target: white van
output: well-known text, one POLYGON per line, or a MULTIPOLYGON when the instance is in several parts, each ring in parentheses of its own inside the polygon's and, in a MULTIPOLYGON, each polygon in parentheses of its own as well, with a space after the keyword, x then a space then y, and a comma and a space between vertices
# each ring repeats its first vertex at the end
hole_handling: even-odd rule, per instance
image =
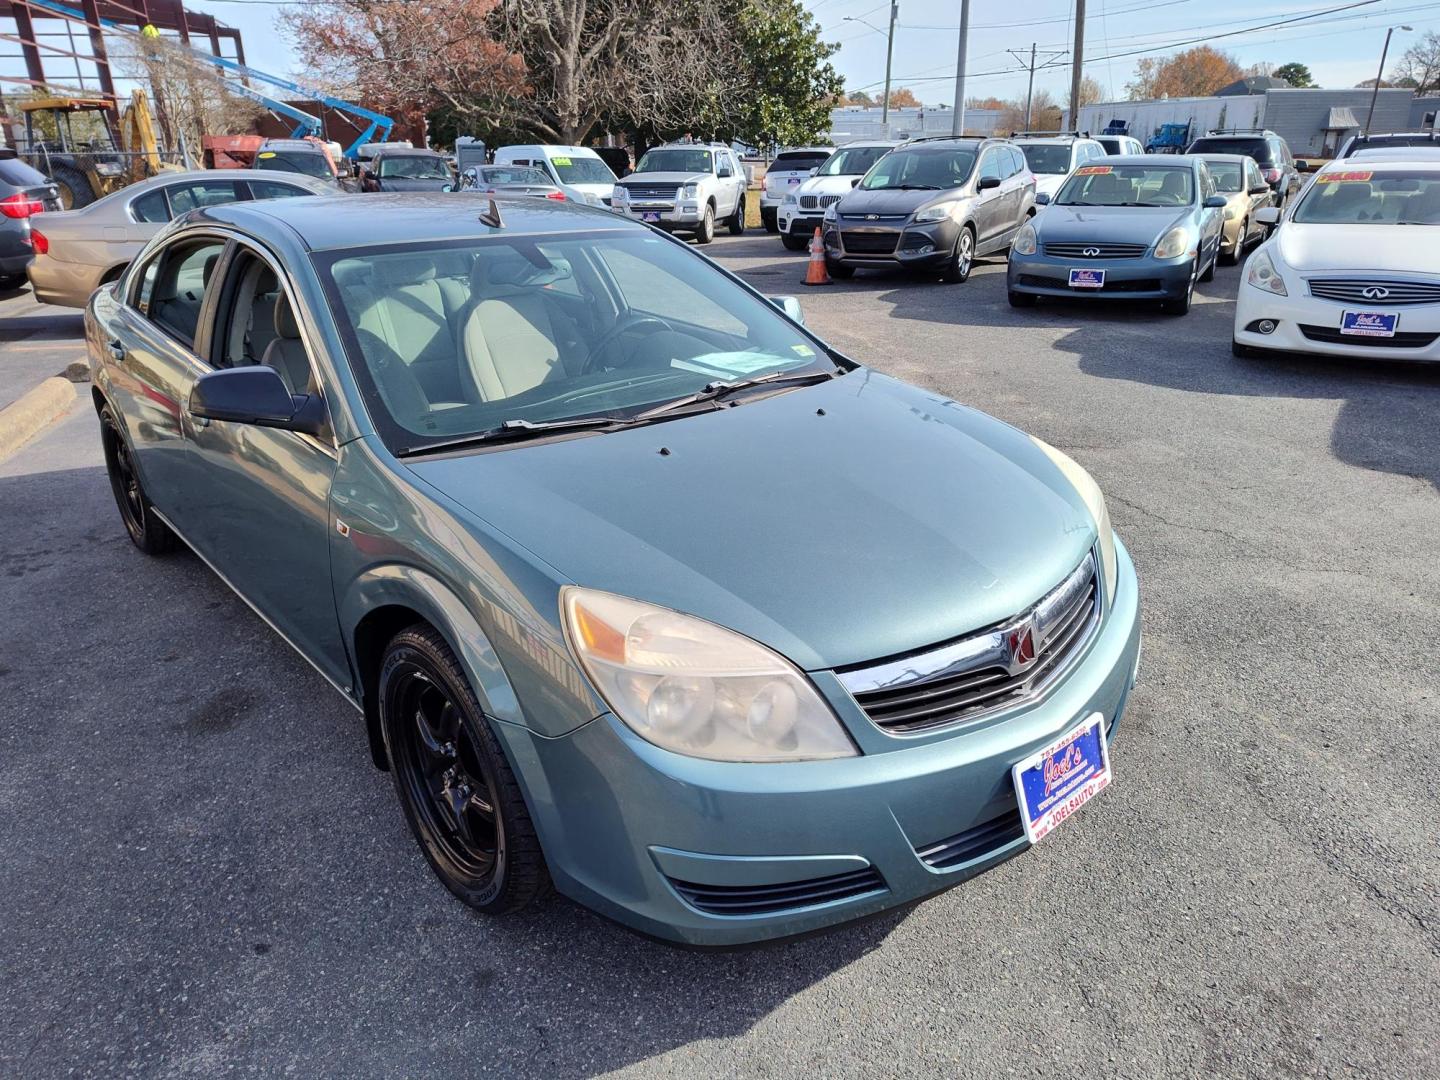
POLYGON ((496 165, 518 165, 535 167, 547 172, 570 200, 596 206, 610 206, 617 177, 594 150, 578 146, 544 145, 519 145, 497 148, 493 160, 496 165))

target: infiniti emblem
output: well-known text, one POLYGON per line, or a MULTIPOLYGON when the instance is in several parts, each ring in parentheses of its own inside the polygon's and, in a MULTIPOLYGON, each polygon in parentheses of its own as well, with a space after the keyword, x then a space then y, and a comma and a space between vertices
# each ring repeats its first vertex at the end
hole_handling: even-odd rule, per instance
POLYGON ((1377 286, 1371 286, 1363 289, 1362 294, 1366 299, 1377 300, 1383 299, 1389 296, 1390 292, 1388 288, 1377 286))
POLYGON ((1098 257, 1101 253, 1100 249, 1096 247, 1087 247, 1082 250, 1082 254, 1086 257, 1098 257))

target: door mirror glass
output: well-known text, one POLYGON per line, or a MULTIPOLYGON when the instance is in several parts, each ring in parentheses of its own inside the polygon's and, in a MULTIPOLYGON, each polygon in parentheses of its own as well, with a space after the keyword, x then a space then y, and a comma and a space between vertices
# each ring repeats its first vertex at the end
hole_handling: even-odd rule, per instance
POLYGON ((1036 194, 1035 199, 1035 204, 1041 206, 1048 205, 1052 199, 1048 193, 1041 192, 1036 194))
POLYGON ((990 175, 980 177, 977 187, 981 191, 998 188, 1001 182, 999 176, 990 175))
POLYGON ((804 324, 804 317, 800 302, 795 296, 790 295, 768 296, 770 302, 796 323, 804 324))
POLYGON ((1227 202, 1224 196, 1217 194, 1213 194, 1205 198, 1202 205, 1206 208, 1218 208, 1222 209, 1226 206, 1227 202))
POLYGON ((1264 207, 1255 211, 1254 216, 1254 220, 1260 224, 1269 225, 1274 225, 1278 223, 1280 219, 1280 210, 1275 207, 1264 207))
POLYGON ((281 377, 272 367, 256 366, 216 370, 199 377, 193 386, 189 401, 189 412, 196 418, 287 429, 313 433, 309 415, 315 408, 310 402, 319 400, 315 395, 293 397, 281 377))

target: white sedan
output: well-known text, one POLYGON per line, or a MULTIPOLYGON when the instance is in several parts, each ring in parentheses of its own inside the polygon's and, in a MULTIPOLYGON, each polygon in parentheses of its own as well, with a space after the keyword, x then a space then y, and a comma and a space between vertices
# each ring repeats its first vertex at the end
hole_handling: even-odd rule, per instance
POLYGON ((1256 220, 1279 227, 1247 260, 1237 300, 1233 347, 1236 356, 1255 356, 1270 352, 1298 352, 1363 359, 1440 361, 1440 233, 1428 234, 1427 227, 1440 226, 1440 160, 1383 160, 1378 158, 1339 159, 1317 174, 1299 199, 1283 213, 1269 207, 1256 213, 1256 220))

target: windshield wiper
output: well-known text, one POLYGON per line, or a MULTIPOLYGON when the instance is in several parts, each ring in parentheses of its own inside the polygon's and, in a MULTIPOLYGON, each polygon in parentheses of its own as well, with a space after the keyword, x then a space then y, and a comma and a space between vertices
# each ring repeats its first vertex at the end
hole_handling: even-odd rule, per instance
POLYGON ((639 417, 627 417, 596 415, 540 422, 518 419, 505 419, 499 426, 457 438, 399 448, 396 456, 404 457, 509 441, 520 441, 573 431, 594 430, 611 430, 641 422, 639 417))
POLYGON ((782 371, 735 381, 718 381, 708 384, 699 391, 635 415, 633 419, 641 422, 671 413, 697 403, 722 400, 739 391, 759 386, 788 384, 807 385, 838 378, 842 371, 829 371, 795 373, 782 371))

